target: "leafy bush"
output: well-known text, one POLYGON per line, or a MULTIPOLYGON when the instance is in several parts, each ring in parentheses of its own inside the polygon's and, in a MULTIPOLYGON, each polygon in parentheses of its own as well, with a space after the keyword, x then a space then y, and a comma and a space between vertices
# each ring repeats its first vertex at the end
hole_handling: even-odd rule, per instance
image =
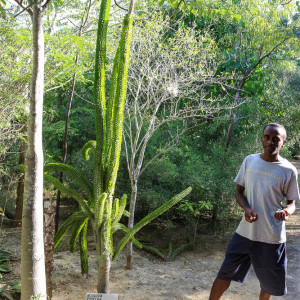
MULTIPOLYGON (((15 281, 17 282, 10 282, 6 283, 1 287, 0 288, 0 298, 2 299, 15 300, 14 295, 16 294, 20 294, 21 292, 21 285, 19 281, 15 281)), ((13 255, 10 252, 0 247, 0 279, 4 278, 3 277, 3 274, 11 272, 11 270, 8 266, 9 261, 10 263, 10 257, 13 255)))

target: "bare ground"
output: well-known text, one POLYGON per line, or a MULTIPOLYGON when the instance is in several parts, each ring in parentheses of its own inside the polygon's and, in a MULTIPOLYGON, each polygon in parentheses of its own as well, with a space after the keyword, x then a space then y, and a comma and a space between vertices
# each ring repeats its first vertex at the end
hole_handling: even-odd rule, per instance
MULTIPOLYGON (((111 293, 119 294, 119 300, 173 300, 204 300, 208 299, 210 288, 224 257, 224 253, 230 235, 220 236, 207 236, 203 235, 197 237, 194 249, 186 251, 170 262, 166 262, 140 250, 134 253, 134 267, 131 271, 125 269, 125 258, 123 252, 113 265, 111 272, 111 293)), ((95 267, 96 257, 94 251, 90 251, 89 261, 90 265, 90 274, 88 278, 81 276, 78 253, 72 254, 68 251, 56 251, 55 256, 55 263, 53 275, 54 289, 53 300, 86 299, 86 292, 96 292, 96 271, 95 267)), ((300 214, 299 209, 287 223, 288 279, 288 294, 283 297, 272 297, 276 299, 296 300, 300 298, 300 214)), ((252 269, 245 284, 233 283, 222 299, 227 300, 253 300, 258 298, 260 287, 252 269)), ((20 257, 20 229, 4 228, 1 233, 0 240, 0 245, 14 252, 16 256, 20 257)), ((13 263, 13 271, 6 280, 10 279, 15 280, 20 279, 20 259, 13 263)), ((300 170, 300 161, 297 166, 300 170)))

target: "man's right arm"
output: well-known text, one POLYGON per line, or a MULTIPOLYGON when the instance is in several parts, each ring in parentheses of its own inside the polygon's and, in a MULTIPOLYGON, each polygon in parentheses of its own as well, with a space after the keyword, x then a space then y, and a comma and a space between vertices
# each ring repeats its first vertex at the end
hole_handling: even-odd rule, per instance
POLYGON ((244 209, 246 222, 247 221, 251 223, 257 220, 257 215, 253 209, 249 206, 247 199, 244 194, 244 192, 245 188, 242 186, 238 184, 237 185, 235 194, 235 198, 240 207, 244 209))

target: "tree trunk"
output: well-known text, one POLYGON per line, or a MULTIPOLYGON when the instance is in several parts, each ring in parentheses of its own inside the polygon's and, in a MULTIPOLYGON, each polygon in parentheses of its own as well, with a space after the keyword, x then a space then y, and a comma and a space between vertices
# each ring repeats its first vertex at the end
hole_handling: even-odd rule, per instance
POLYGON ((49 194, 48 198, 45 199, 44 203, 45 229, 44 227, 45 237, 45 262, 46 276, 47 298, 52 299, 53 284, 52 283, 52 275, 54 259, 53 260, 54 245, 55 223, 55 213, 56 201, 54 201, 52 195, 49 194))
MULTIPOLYGON (((234 108, 231 108, 230 110, 230 114, 229 119, 230 123, 228 128, 226 140, 224 150, 224 152, 227 152, 230 143, 234 125, 236 121, 235 118, 234 112, 234 108)), ((234 106, 236 104, 240 97, 240 92, 244 85, 246 81, 247 77, 245 75, 243 79, 240 83, 239 86, 236 91, 233 103, 231 104, 234 106)))
MULTIPOLYGON (((59 215, 60 207, 61 197, 61 193, 58 189, 56 201, 56 207, 55 222, 54 220, 55 224, 55 234, 58 230, 59 226, 59 215)), ((59 178, 59 180, 62 184, 63 178, 63 173, 61 172, 59 178)))
POLYGON ((43 162, 42 139, 43 92, 44 76, 44 40, 42 24, 42 10, 34 3, 32 7, 33 12, 32 16, 33 30, 33 66, 32 79, 28 133, 28 146, 25 157, 25 169, 24 192, 22 226, 21 251, 21 284, 22 288, 21 295, 21 300, 29 300, 31 296, 46 300, 45 258, 44 260, 43 221, 43 162))
MULTIPOLYGON (((21 223, 22 215, 22 207, 24 188, 24 174, 21 170, 20 175, 18 182, 17 189, 16 206, 14 220, 14 227, 18 227, 21 226, 22 222, 21 223)), ((20 147, 19 152, 20 150, 19 159, 19 166, 24 165, 25 161, 25 153, 26 143, 23 139, 20 142, 20 147)), ((27 126, 24 126, 25 130, 26 130, 27 126)))
POLYGON ((229 121, 230 119, 230 124, 228 128, 226 140, 224 151, 225 152, 227 152, 231 139, 232 134, 234 125, 235 122, 234 117, 233 109, 231 109, 230 114, 229 121))
POLYGON ((218 214, 218 209, 216 203, 213 208, 211 220, 212 224, 212 228, 215 229, 217 228, 218 214))
MULTIPOLYGON (((129 210, 130 214, 128 221, 128 228, 130 228, 131 229, 134 225, 134 220, 135 208, 137 196, 137 180, 134 180, 131 187, 131 192, 130 211, 129 210)), ((129 269, 131 269, 133 265, 133 244, 131 240, 127 245, 127 264, 126 268, 129 269)))
MULTIPOLYGON (((71 93, 68 104, 67 114, 66 118, 65 129, 63 145, 63 156, 62 163, 66 163, 67 153, 67 145, 68 131, 68 127, 70 116, 70 112, 73 98, 74 94, 76 78, 76 73, 74 73, 73 76, 71 93)), ((59 211, 60 205, 61 193, 58 189, 57 200, 56 208, 55 227, 55 232, 59 231, 58 230, 59 224, 59 211)), ((59 181, 63 184, 63 172, 61 172, 59 177, 59 181)), ((75 64, 77 64, 78 60, 78 55, 77 55, 75 60, 75 64)))
POLYGON ((100 293, 109 293, 109 280, 110 276, 111 260, 110 256, 109 256, 97 262, 97 269, 98 267, 97 274, 97 292, 100 293))
MULTIPOLYGON (((262 60, 270 55, 272 51, 270 53, 266 55, 259 58, 256 63, 249 67, 245 72, 242 79, 239 84, 236 90, 234 99, 232 104, 233 106, 236 104, 240 97, 240 93, 250 75, 260 63, 262 60)), ((229 116, 230 122, 230 126, 229 124, 224 151, 225 152, 227 152, 230 143, 234 125, 236 122, 234 112, 234 108, 231 108, 230 113, 230 118, 229 116)), ((281 43, 273 49, 275 50, 281 43)))
POLYGON ((110 275, 111 261, 111 257, 109 254, 106 258, 101 258, 101 257, 105 251, 105 242, 106 241, 102 240, 104 238, 100 231, 96 228, 96 224, 93 225, 94 240, 96 247, 97 256, 98 258, 96 263, 97 271, 97 292, 100 293, 109 293, 109 283, 110 275))

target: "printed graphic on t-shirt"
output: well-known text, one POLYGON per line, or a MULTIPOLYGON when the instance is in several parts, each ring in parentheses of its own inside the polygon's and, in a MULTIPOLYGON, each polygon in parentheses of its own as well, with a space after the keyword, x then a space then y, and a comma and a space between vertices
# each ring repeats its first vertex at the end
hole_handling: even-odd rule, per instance
POLYGON ((276 175, 272 174, 268 172, 260 171, 262 170, 247 169, 246 172, 251 172, 262 175, 274 178, 278 180, 283 181, 283 178, 276 175))

